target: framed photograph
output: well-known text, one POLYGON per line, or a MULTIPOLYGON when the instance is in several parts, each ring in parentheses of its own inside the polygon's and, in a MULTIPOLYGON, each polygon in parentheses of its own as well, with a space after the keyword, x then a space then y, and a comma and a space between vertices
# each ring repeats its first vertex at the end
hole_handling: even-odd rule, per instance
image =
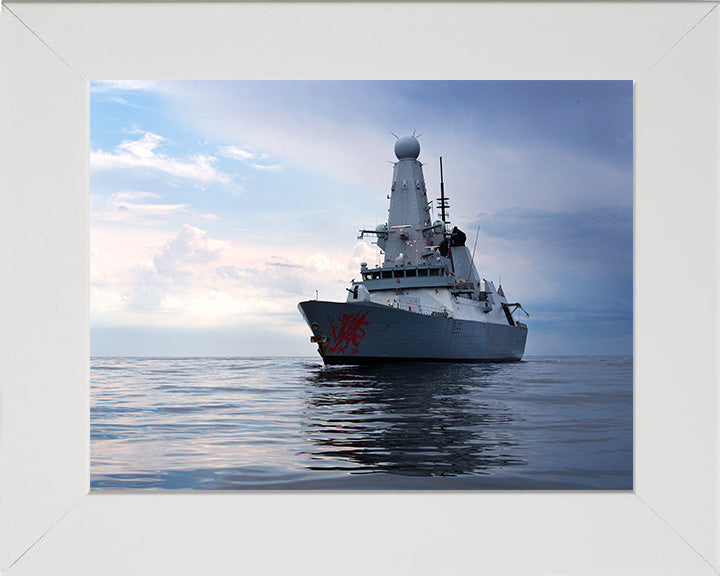
POLYGON ((633 85, 631 81, 318 81, 198 81, 92 82, 90 87, 91 311, 91 490, 156 488, 222 490, 471 490, 632 490, 633 85), (422 128, 396 137, 386 126, 422 123, 422 128))
MULTIPOLYGON (((717 332, 717 259, 718 39, 720 20, 715 3, 607 4, 422 3, 210 4, 37 3, 9 2, 0 13, 0 111, 0 377, 2 409, 2 465, 0 481, 0 571, 7 574, 236 573, 458 574, 473 571, 503 574, 715 574, 720 566, 718 533, 717 332), (90 83, 107 80, 431 80, 454 81, 499 80, 632 81, 634 98, 634 290, 633 490, 618 492, 546 491, 360 492, 284 491, 91 493, 89 465, 90 131, 90 83)), ((618 286, 605 286, 608 304, 618 286)))

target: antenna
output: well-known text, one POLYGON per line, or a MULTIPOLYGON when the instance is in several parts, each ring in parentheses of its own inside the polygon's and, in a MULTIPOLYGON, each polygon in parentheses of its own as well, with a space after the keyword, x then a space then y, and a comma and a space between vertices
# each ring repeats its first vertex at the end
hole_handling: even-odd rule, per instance
POLYGON ((472 254, 471 259, 472 262, 474 262, 474 257, 476 249, 478 239, 479 235, 479 229, 480 227, 479 224, 476 232, 476 236, 475 240, 472 254))
POLYGON ((389 132, 397 139, 400 137, 393 132, 391 131, 389 132))
POLYGON ((448 200, 445 196, 444 189, 444 183, 443 170, 442 157, 440 157, 440 172, 441 180, 440 184, 441 196, 438 200, 441 213, 441 220, 446 224, 446 209, 449 208, 448 200))

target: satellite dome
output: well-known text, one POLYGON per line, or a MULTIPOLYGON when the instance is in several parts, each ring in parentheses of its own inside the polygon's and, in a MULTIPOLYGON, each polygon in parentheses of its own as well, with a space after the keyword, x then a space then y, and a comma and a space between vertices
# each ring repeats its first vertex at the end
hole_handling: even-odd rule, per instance
POLYGON ((405 136, 397 139, 394 149, 396 155, 399 160, 408 159, 412 159, 414 160, 418 158, 420 151, 420 145, 417 139, 413 136, 405 136))

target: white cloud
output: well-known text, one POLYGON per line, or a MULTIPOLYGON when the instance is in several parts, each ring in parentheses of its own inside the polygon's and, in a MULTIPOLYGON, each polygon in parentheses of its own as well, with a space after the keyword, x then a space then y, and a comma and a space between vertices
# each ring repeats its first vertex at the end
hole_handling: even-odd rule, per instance
POLYGON ((198 154, 184 161, 170 157, 156 150, 165 139, 158 135, 145 131, 140 139, 124 141, 110 152, 100 150, 92 151, 90 155, 90 165, 93 170, 145 168, 153 168, 177 177, 206 182, 229 182, 229 177, 215 169, 216 158, 208 155, 198 154))
POLYGON ((156 225, 165 223, 165 216, 189 212, 189 204, 177 204, 136 202, 146 199, 156 199, 161 197, 151 192, 129 191, 123 191, 111 194, 106 201, 93 207, 92 216, 94 221, 121 223, 128 225, 156 225))
POLYGON ((90 91, 93 98, 99 101, 116 103, 135 108, 141 108, 144 106, 133 101, 134 93, 143 92, 158 92, 163 90, 163 84, 152 81, 107 81, 95 82, 90 82, 90 91))
POLYGON ((238 146, 226 146, 219 149, 219 153, 223 156, 241 161, 247 161, 258 157, 258 154, 244 149, 238 146))
POLYGON ((208 238, 206 232, 186 224, 181 227, 177 235, 166 242, 154 255, 151 261, 142 263, 126 272, 132 277, 130 288, 125 295, 125 300, 129 308, 151 310, 161 308, 166 300, 184 289, 196 287, 200 279, 204 277, 209 264, 217 258, 220 251, 225 247, 226 243, 208 238))
POLYGON ((621 137, 619 136, 615 138, 615 142, 620 145, 623 145, 632 142, 633 138, 633 132, 629 132, 625 134, 625 135, 621 137))
POLYGON ((283 167, 281 164, 266 165, 262 165, 254 163, 250 165, 255 169, 263 171, 276 172, 282 171, 283 167))
POLYGON ((134 237, 125 251, 116 231, 100 229, 93 237, 91 304, 94 321, 117 325, 172 326, 232 326, 256 323, 290 326, 297 322, 297 302, 314 297, 316 289, 326 298, 344 298, 347 282, 357 273, 355 261, 348 262, 347 254, 310 252, 290 249, 278 257, 278 248, 261 244, 241 244, 213 238, 204 230, 185 224, 174 235, 160 240, 156 233, 140 234, 144 239, 134 237))
POLYGON ((149 198, 158 198, 161 196, 154 193, 143 191, 121 191, 113 194, 111 197, 119 201, 123 201, 140 199, 149 198))
POLYGON ((120 191, 111 194, 105 201, 96 195, 90 196, 93 203, 92 212, 92 218, 94 223, 106 222, 126 225, 130 227, 135 226, 156 226, 168 224, 169 217, 185 214, 191 214, 199 219, 209 222, 219 221, 221 216, 211 213, 197 213, 188 203, 166 203, 158 201, 162 199, 161 195, 149 192, 139 191, 120 191))
POLYGON ((380 254, 377 247, 373 247, 363 242, 357 242, 354 247, 352 254, 347 266, 348 271, 359 272, 362 262, 366 263, 371 267, 380 264, 380 254))
POLYGON ((176 282, 181 282, 194 275, 197 266, 203 266, 218 258, 219 253, 227 244, 226 242, 210 239, 205 231, 189 225, 184 224, 175 238, 166 243, 162 250, 154 257, 154 267, 158 273, 176 282))
POLYGON ((118 211, 131 212, 144 216, 162 216, 182 212, 186 212, 188 208, 188 204, 138 204, 125 203, 117 205, 118 211))
POLYGON ((154 228, 137 228, 131 233, 118 228, 93 225, 91 232, 90 278, 90 301, 93 314, 122 314, 126 309, 124 294, 128 290, 133 279, 131 269, 139 264, 152 262, 152 256, 166 242, 166 234, 154 228))
POLYGON ((146 91, 155 90, 157 87, 157 83, 153 81, 140 81, 127 80, 123 81, 95 81, 90 83, 90 91, 95 94, 119 91, 146 91))
POLYGON ((267 154, 263 154, 247 150, 238 146, 227 146, 219 148, 220 155, 237 160, 244 163, 257 170, 274 172, 278 172, 282 170, 283 166, 277 163, 272 165, 260 164, 256 162, 250 162, 253 160, 262 160, 268 158, 267 154))

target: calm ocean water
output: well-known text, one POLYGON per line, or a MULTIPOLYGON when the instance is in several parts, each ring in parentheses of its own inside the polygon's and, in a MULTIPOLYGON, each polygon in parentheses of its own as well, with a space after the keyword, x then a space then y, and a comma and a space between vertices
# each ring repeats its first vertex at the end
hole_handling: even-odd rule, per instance
POLYGON ((512 364, 410 364, 356 367, 324 367, 318 358, 91 358, 91 484, 93 489, 444 489, 632 489, 632 356, 617 357, 530 357, 512 364))

